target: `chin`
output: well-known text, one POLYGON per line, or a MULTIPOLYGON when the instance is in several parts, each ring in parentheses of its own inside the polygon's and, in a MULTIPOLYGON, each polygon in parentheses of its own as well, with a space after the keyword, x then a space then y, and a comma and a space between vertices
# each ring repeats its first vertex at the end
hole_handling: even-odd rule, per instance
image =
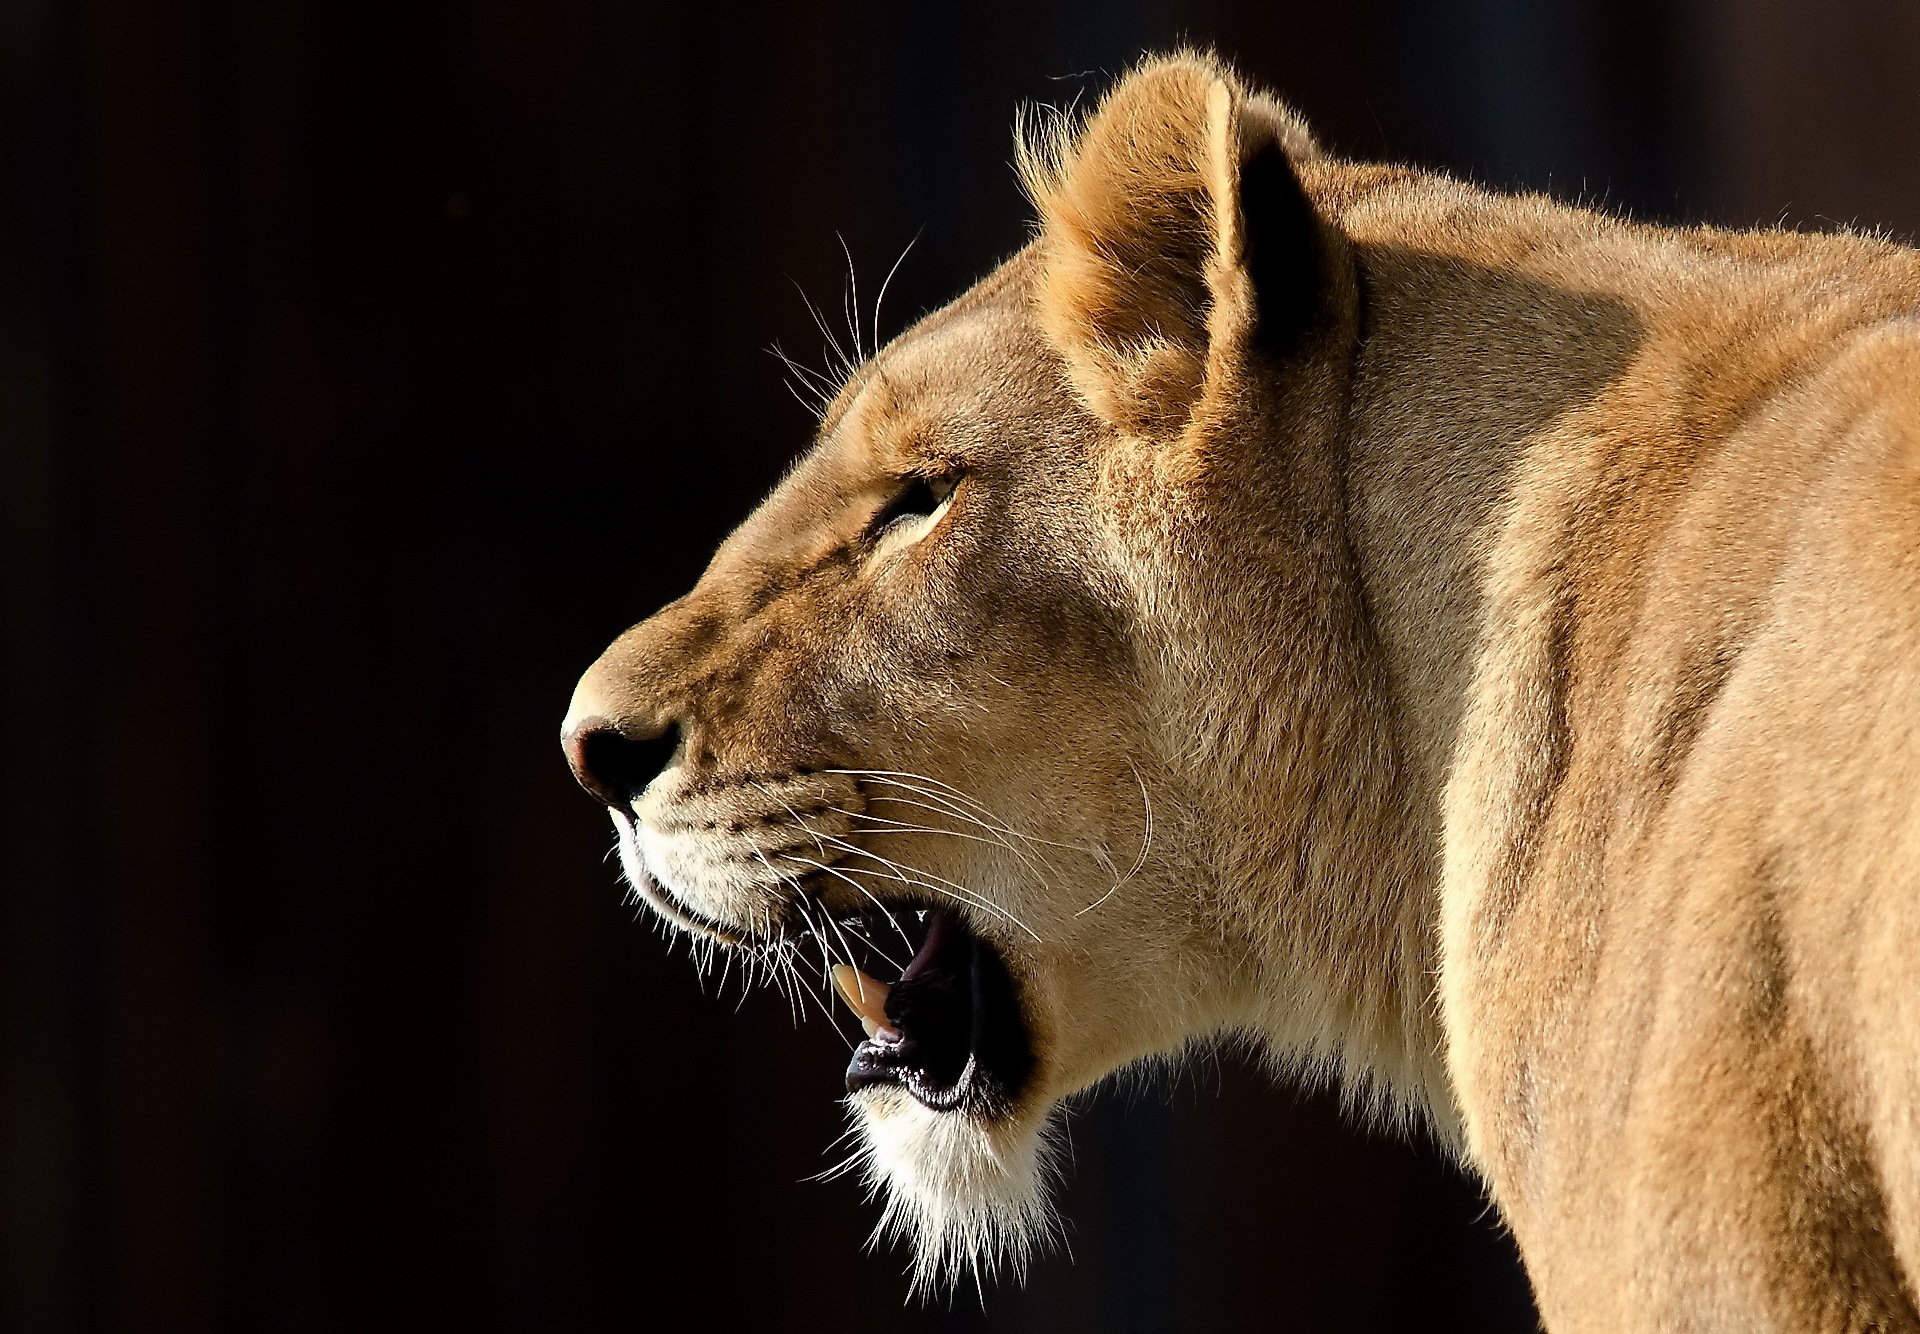
POLYGON ((1030 1258, 1058 1241, 1061 1227, 1051 1204, 1057 1156, 1057 1132, 1048 1107, 1026 1117, 1013 1112, 987 1121, 957 1110, 935 1110, 899 1086, 871 1086, 849 1094, 848 1105, 864 1141, 859 1155, 871 1193, 884 1197, 884 1211, 874 1239, 900 1240, 913 1250, 912 1291, 923 1295, 971 1277, 978 1284, 1000 1271, 1021 1279, 1030 1258))

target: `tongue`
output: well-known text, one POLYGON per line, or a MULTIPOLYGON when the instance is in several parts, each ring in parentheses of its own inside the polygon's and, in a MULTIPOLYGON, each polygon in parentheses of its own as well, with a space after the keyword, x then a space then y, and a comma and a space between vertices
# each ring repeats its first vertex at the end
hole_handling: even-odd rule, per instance
POLYGON ((831 976, 836 991, 855 1014, 869 1038, 880 1037, 882 1041, 899 1042, 901 1035, 890 1026, 884 1007, 890 987, 848 964, 833 965, 831 976))
POLYGON ((952 943, 959 930, 955 916, 950 910, 939 910, 929 913, 927 937, 903 972, 900 980, 904 982, 917 978, 934 966, 937 959, 952 943))

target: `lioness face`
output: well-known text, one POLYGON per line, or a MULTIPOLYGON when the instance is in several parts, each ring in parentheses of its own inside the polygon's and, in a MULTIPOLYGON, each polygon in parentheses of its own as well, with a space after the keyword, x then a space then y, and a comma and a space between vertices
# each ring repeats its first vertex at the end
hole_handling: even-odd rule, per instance
POLYGON ((1353 301, 1336 238, 1320 223, 1288 161, 1312 140, 1275 105, 1248 97, 1214 66, 1178 59, 1134 75, 1075 139, 1027 153, 1023 168, 1043 220, 1030 248, 854 372, 823 418, 813 450, 720 551, 694 591, 621 637, 579 683, 563 738, 577 777, 610 807, 634 891, 675 927, 791 982, 814 955, 867 1032, 846 1074, 874 1182, 889 1190, 888 1223, 917 1240, 920 1277, 1022 1257, 1046 1228, 1047 1127, 1058 1102, 1126 1064, 1234 1026, 1289 1040, 1271 1002, 1372 1023, 1342 992, 1307 1001, 1288 942, 1321 940, 1354 896, 1300 847, 1319 806, 1350 791, 1319 779, 1313 757, 1369 753, 1326 684, 1347 679, 1327 654, 1344 622, 1318 589, 1343 558, 1306 472, 1272 487, 1272 460, 1336 421, 1353 301))
POLYGON ((875 1177, 891 1187, 890 1221, 918 1238, 922 1272, 1021 1254, 1043 1228, 1046 1124, 1057 1101, 1127 1062, 1206 1027, 1220 979, 1193 966, 1215 929, 1190 893, 1169 894, 1177 810, 1148 741, 1128 631, 1136 611, 1107 550, 1099 477, 1110 436, 1079 404, 1029 312, 1033 263, 1018 257, 961 302, 923 322, 855 374, 826 414, 813 450, 723 547, 693 591, 621 637, 580 681, 564 732, 576 773, 611 808, 626 876, 639 896, 685 933, 772 965, 825 962, 867 1032, 846 1074, 875 1177))

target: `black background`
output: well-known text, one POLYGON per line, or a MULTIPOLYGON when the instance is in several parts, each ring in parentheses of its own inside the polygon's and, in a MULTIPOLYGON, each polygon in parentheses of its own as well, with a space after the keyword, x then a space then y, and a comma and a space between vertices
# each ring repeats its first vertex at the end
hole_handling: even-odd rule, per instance
POLYGON ((767 345, 819 360, 799 287, 837 306, 849 250, 867 289, 917 235, 889 296, 887 331, 959 291, 1022 241, 1028 221, 1007 163, 1015 104, 1088 96, 1147 47, 1212 42, 1303 110, 1330 144, 1673 220, 1915 227, 1920 209, 1920 11, 1904 0, 1358 0, 1354 3, 637 4, 6 0, 0 7, 0 572, 4 1102, 0 1102, 1 1322, 22 1330, 507 1329, 1506 1330, 1531 1322, 1518 1270, 1475 1188, 1422 1147, 1345 1124, 1332 1097, 1280 1088, 1233 1059, 1090 1102, 1073 1116, 1072 1249, 1016 1288, 905 1308, 901 1255, 862 1251, 876 1213, 851 1182, 800 1183, 829 1164, 844 1046, 817 1020, 795 1031, 777 999, 716 1002, 620 899, 603 815, 568 781, 553 739, 575 675, 617 631, 681 590, 808 437, 767 345))

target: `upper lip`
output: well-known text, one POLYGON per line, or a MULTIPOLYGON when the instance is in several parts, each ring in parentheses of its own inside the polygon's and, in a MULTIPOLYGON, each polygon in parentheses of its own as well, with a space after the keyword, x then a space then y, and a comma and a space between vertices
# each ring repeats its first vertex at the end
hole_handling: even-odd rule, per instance
POLYGON ((730 948, 750 947, 751 943, 747 935, 680 904, 667 894, 651 875, 635 876, 630 874, 628 878, 635 892, 665 918, 690 933, 707 936, 730 948))

